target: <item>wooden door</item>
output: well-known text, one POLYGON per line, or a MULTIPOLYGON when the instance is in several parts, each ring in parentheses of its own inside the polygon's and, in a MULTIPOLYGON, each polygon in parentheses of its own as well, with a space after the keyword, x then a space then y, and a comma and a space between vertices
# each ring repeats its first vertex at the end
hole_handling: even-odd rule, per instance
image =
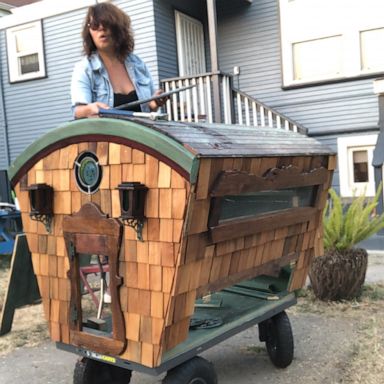
POLYGON ((119 276, 118 266, 123 227, 118 220, 111 218, 101 212, 100 208, 94 202, 83 205, 79 212, 63 218, 63 230, 70 266, 69 276, 71 283, 70 311, 69 315, 70 341, 73 345, 88 348, 96 352, 115 355, 121 353, 125 346, 125 332, 124 319, 120 305, 119 290, 122 280, 119 276), (106 316, 101 316, 106 294, 110 297, 106 316), (91 282, 87 280, 87 274, 95 276, 91 282), (90 298, 88 302, 83 300, 87 294, 90 298), (95 287, 99 281, 99 287, 95 287), (106 281, 108 273, 108 284, 106 281))

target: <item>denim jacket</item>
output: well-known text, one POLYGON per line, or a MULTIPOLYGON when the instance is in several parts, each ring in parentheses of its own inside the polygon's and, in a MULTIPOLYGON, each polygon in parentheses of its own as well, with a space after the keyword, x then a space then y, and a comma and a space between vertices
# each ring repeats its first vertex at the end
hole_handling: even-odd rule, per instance
MULTIPOLYGON (((97 101, 103 102, 111 107, 114 105, 114 98, 112 86, 109 79, 108 74, 98 54, 94 53, 89 57, 85 57, 75 65, 72 76, 71 87, 72 113, 77 104, 88 104, 97 101)), ((132 82, 137 93, 138 99, 148 98, 152 96, 154 92, 154 85, 149 70, 143 61, 135 54, 131 53, 127 57, 125 61, 127 72, 132 82)), ((143 112, 150 112, 148 104, 141 104, 141 108, 143 112)))

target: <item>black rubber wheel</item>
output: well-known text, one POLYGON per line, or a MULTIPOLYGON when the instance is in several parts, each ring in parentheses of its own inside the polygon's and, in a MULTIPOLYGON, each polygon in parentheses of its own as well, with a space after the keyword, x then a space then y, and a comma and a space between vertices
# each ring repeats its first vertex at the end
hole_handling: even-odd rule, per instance
POLYGON ((86 358, 82 358, 77 361, 74 371, 73 380, 73 384, 129 384, 131 377, 131 371, 127 369, 86 358))
POLYGON ((204 359, 200 357, 193 357, 193 358, 174 368, 168 371, 167 375, 162 382, 164 384, 217 384, 217 378, 216 373, 214 369, 213 364, 204 359))
POLYGON ((264 335, 264 339, 269 357, 274 365, 279 368, 285 368, 291 364, 294 354, 294 343, 291 325, 287 315, 284 311, 265 321, 259 329, 263 329, 264 335))

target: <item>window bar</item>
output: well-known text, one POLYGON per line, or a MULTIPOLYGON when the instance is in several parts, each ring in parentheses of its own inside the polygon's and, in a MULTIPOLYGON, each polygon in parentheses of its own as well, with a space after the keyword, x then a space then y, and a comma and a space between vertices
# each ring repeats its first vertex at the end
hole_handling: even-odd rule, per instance
POLYGON ((227 124, 228 124, 228 103, 227 86, 227 82, 225 76, 224 77, 223 75, 221 84, 222 88, 223 101, 224 117, 224 123, 227 124))
POLYGON ((201 115, 205 116, 206 119, 205 97, 204 92, 204 86, 203 77, 200 76, 198 79, 198 87, 199 93, 200 109, 201 115))
POLYGON ((241 97, 240 93, 237 93, 237 103, 238 117, 238 121, 241 126, 243 123, 242 108, 242 104, 241 97))
POLYGON ((255 103, 253 100, 252 104, 253 120, 253 124, 254 126, 258 126, 257 113, 256 101, 255 103))
POLYGON ((261 126, 265 127, 265 111, 263 106, 260 106, 260 114, 261 126))
MULTIPOLYGON (((184 122, 185 120, 185 101, 184 102, 185 97, 184 96, 184 92, 180 92, 179 94, 180 112, 180 120, 184 122)), ((180 79, 178 83, 179 87, 182 87, 183 85, 183 81, 180 79)))
MULTIPOLYGON (((169 98, 166 102, 166 109, 168 116, 168 120, 171 121, 172 119, 172 106, 171 101, 169 98)), ((168 80, 166 83, 165 81, 165 90, 167 93, 170 89, 168 80)))
POLYGON ((194 117, 194 121, 197 122, 198 122, 199 118, 198 99, 197 95, 196 82, 196 78, 194 77, 191 82, 196 86, 192 88, 192 97, 193 103, 194 117))
POLYGON ((207 77, 206 75, 206 80, 207 98, 208 116, 208 122, 211 123, 213 122, 212 114, 213 115, 212 110, 212 106, 211 87, 211 80, 209 74, 207 77))
POLYGON ((245 115, 246 125, 249 126, 250 126, 250 120, 249 105, 249 101, 248 97, 246 97, 244 98, 245 104, 245 115))
MULTIPOLYGON (((172 99, 173 115, 173 119, 174 121, 178 121, 177 101, 177 95, 176 93, 172 95, 172 99)), ((174 81, 172 81, 172 89, 175 89, 176 87, 176 82, 174 81)))
POLYGON ((281 118, 278 114, 276 117, 276 124, 277 128, 279 128, 280 130, 281 126, 281 118))
MULTIPOLYGON (((191 107, 192 109, 191 100, 191 96, 190 89, 187 89, 186 92, 186 97, 187 115, 187 120, 188 122, 192 122, 192 114, 191 107)), ((187 86, 191 85, 189 83, 189 79, 186 79, 185 81, 185 85, 187 86)))

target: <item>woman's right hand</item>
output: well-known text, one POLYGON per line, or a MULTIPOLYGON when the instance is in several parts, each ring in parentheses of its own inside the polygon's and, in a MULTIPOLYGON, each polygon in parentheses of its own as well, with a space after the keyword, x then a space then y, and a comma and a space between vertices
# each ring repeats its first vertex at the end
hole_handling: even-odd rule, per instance
POLYGON ((74 114, 76 119, 93 117, 97 117, 99 114, 100 109, 107 109, 111 108, 106 104, 101 102, 96 102, 92 103, 83 105, 77 105, 75 108, 75 112, 74 114))

